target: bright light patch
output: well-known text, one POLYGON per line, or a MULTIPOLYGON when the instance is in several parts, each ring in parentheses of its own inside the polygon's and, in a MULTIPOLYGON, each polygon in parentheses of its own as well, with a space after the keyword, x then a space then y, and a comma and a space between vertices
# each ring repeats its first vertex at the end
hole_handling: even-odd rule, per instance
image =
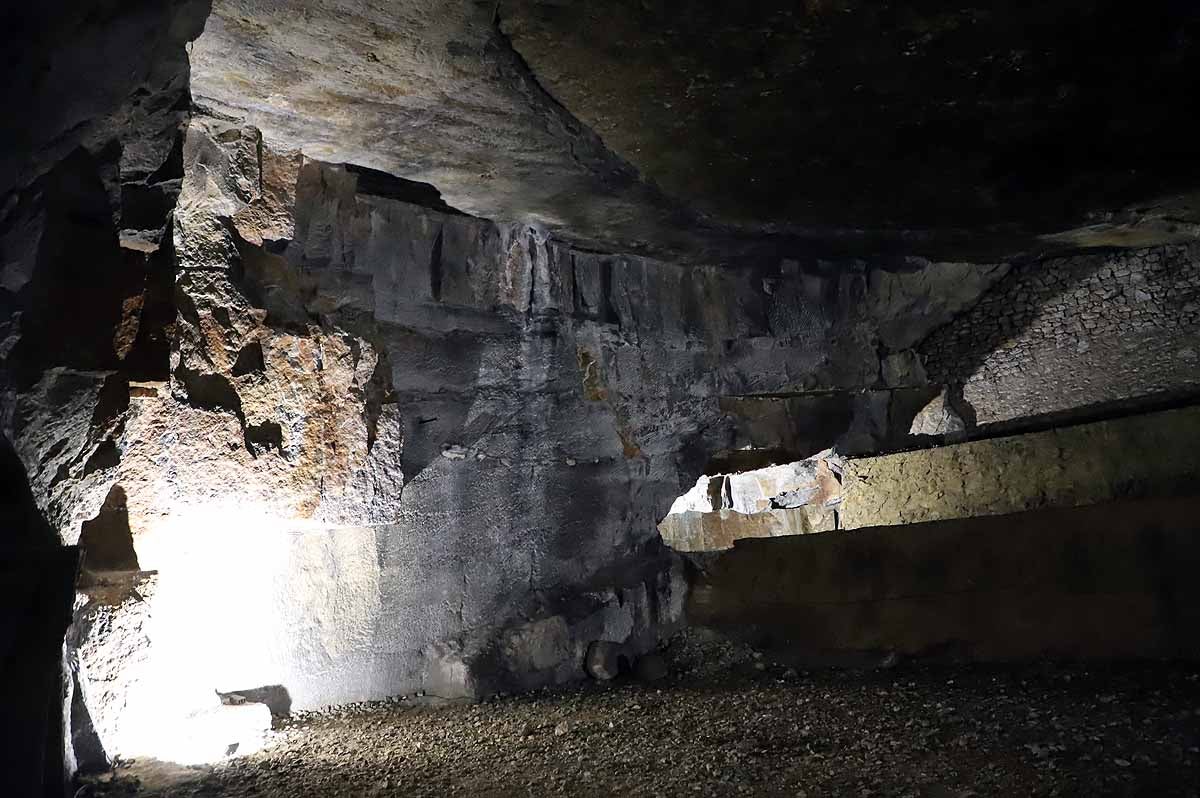
POLYGON ((123 756, 146 756, 182 764, 198 764, 259 749, 272 721, 264 704, 222 705, 220 694, 274 685, 301 691, 300 700, 319 700, 310 690, 356 652, 369 649, 380 609, 378 557, 374 529, 358 527, 331 528, 309 521, 272 517, 264 508, 232 502, 184 510, 147 527, 134 538, 141 569, 158 572, 145 597, 149 617, 143 630, 149 642, 144 660, 129 664, 133 681, 111 750, 123 756))

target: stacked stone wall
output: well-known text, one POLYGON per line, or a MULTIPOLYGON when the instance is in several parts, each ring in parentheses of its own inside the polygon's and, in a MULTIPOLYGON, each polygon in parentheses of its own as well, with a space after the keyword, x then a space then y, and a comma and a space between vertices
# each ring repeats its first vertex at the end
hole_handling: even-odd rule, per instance
POLYGON ((919 348, 931 381, 961 385, 964 400, 974 412, 979 425, 1164 394, 1200 392, 1200 243, 1043 260, 1016 268, 971 309, 929 336, 919 348))

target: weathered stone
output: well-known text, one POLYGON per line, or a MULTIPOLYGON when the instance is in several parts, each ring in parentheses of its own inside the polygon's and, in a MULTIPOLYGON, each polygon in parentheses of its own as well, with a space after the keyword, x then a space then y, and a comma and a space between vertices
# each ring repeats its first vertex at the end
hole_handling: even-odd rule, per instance
POLYGON ((609 681, 616 678, 620 673, 619 665, 621 653, 621 645, 608 641, 594 641, 588 647, 585 662, 585 669, 591 677, 600 681, 609 681))
POLYGON ((1072 23, 1108 33, 1065 47, 1062 16, 1038 10, 1006 15, 895 13, 857 8, 809 10, 778 2, 731 10, 694 2, 681 9, 660 2, 570 7, 538 0, 508 0, 495 4, 405 0, 385 12, 361 1, 316 8, 299 0, 270 4, 216 0, 204 34, 192 50, 193 94, 205 107, 254 122, 272 143, 329 162, 354 163, 437 186, 451 206, 488 218, 537 226, 588 248, 709 259, 776 253, 918 251, 942 257, 1034 251, 1046 232, 1074 245, 1181 240, 1196 233, 1190 182, 1164 198, 1153 179, 1180 179, 1144 153, 1156 148, 1195 168, 1189 142, 1148 97, 1112 112, 1138 132, 1085 152, 1047 154, 1041 142, 1067 129, 1088 136, 1078 121, 1117 84, 1132 99, 1140 94, 1126 76, 1150 71, 1163 97, 1187 97, 1194 86, 1194 57, 1173 33, 1192 20, 1145 14, 1132 21, 1103 10, 1082 11, 1072 23), (962 129, 989 129, 988 147, 964 159, 954 138, 962 129), (1013 53, 1047 46, 1060 50, 1057 72, 1013 53), (866 31, 883 44, 846 69, 845 56, 866 31), (1092 68, 1097 52, 1126 65, 1099 81, 1092 68), (1021 109, 1039 102, 1046 113, 1032 124, 1021 109), (1096 177, 1081 187, 1065 177, 1071 169, 1096 177), (1048 100, 1036 78, 1052 81, 1058 95, 1048 100), (1016 188, 1032 182, 1054 187, 1032 194, 1016 188), (727 120, 716 138, 709 119, 727 120), (948 56, 959 65, 948 76, 943 66, 948 56), (1052 161, 1058 182, 1043 176, 1052 161), (863 91, 883 93, 864 103, 863 91))
POLYGON ((913 420, 909 434, 923 436, 941 436, 964 431, 967 427, 950 402, 948 388, 943 387, 941 393, 922 409, 913 420))
POLYGON ((961 395, 980 425, 1004 423, 1017 424, 1025 417, 1069 413, 1081 408, 1152 406, 1166 396, 1185 397, 1200 391, 1200 374, 1174 357, 1176 349, 1200 346, 1200 320, 1183 310, 1197 295, 1189 280, 1200 273, 1200 248, 1195 243, 1148 250, 1057 258, 1022 265, 994 286, 979 303, 918 345, 931 381, 966 386, 961 395), (1005 332, 989 324, 1013 305, 1027 310, 1023 321, 1005 332), (1113 289, 1123 292, 1115 301, 1098 298, 1113 289), (1053 285, 1038 280, 1049 273, 1058 277, 1053 285), (1158 291, 1162 299, 1153 301, 1152 291, 1158 291))
POLYGON ((1087 505, 1126 497, 1185 495, 1192 491, 1200 469, 1200 457, 1194 443, 1200 436, 1200 411, 1189 408, 1039 432, 846 461, 840 518, 842 528, 848 529, 1017 512, 1042 507, 1087 505))

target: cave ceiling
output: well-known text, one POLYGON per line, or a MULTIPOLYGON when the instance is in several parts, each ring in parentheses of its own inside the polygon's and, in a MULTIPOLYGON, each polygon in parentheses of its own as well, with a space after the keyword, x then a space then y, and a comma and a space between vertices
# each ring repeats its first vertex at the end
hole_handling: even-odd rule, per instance
POLYGON ((1200 153, 1195 134, 1200 91, 1200 6, 1185 0, 1155 0, 1137 5, 1066 0, 1042 4, 780 0, 715 3, 704 0, 322 0, 173 0, 169 3, 97 3, 87 14, 60 0, 17 11, 6 27, 17 34, 5 62, 37 77, 5 87, 10 109, 3 137, 17 144, 0 157, 0 185, 25 184, 79 143, 97 142, 116 129, 130 151, 130 126, 142 125, 144 145, 124 159, 161 160, 181 87, 189 86, 195 108, 258 126, 272 147, 301 149, 310 159, 363 166, 436 187, 446 203, 468 214, 537 226, 579 248, 709 262, 755 257, 922 255, 934 258, 987 261, 1082 247, 1145 246, 1200 237, 1200 153))
POLYGON ((1200 13, 1192 3, 1060 2, 1045 4, 759 0, 732 4, 698 0, 487 0, 483 3, 416 0, 395 3, 216 0, 205 34, 192 49, 193 94, 204 107, 246 117, 270 138, 324 160, 355 163, 435 185, 455 208, 490 218, 529 221, 584 246, 721 259, 747 253, 829 250, 860 254, 888 250, 943 256, 1011 255, 1063 245, 1137 244, 1195 235, 1200 217, 1200 157, 1189 118, 1200 96, 1200 13))

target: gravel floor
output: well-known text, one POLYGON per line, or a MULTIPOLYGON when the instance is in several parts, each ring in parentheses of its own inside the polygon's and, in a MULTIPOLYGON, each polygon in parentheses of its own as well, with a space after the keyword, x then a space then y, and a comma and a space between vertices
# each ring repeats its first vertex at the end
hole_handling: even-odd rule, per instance
POLYGON ((298 716, 280 724, 265 751, 209 768, 155 774, 146 763, 132 763, 83 790, 94 795, 295 797, 300 796, 588 795, 989 796, 1200 795, 1200 665, 897 667, 882 670, 799 672, 769 663, 748 650, 693 635, 676 641, 667 652, 672 676, 650 685, 626 681, 440 708, 373 704, 298 716))

